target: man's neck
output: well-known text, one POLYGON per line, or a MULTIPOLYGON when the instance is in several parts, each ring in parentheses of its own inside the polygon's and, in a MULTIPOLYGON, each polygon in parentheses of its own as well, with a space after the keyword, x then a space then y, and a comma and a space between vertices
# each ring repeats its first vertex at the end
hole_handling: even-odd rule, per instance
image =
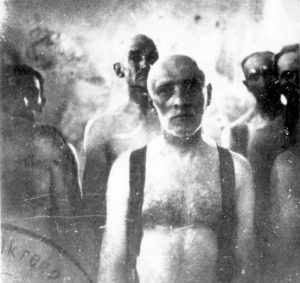
POLYGON ((257 112, 261 115, 262 118, 269 120, 273 120, 277 117, 281 115, 282 115, 283 108, 281 103, 279 101, 274 100, 274 96, 276 96, 276 94, 274 90, 272 91, 270 90, 269 94, 265 94, 262 96, 266 98, 265 99, 263 102, 257 102, 256 104, 256 108, 257 112), (271 97, 271 99, 268 99, 268 97, 271 97))
POLYGON ((147 115, 147 113, 149 109, 149 103, 147 89, 143 87, 139 86, 128 86, 129 98, 130 103, 134 103, 138 106, 140 110, 143 115, 147 115))
POLYGON ((198 151, 200 146, 201 147, 204 143, 201 133, 201 129, 194 134, 190 136, 182 137, 175 136, 163 131, 163 144, 167 151, 177 152, 180 155, 194 154, 194 152, 198 151))

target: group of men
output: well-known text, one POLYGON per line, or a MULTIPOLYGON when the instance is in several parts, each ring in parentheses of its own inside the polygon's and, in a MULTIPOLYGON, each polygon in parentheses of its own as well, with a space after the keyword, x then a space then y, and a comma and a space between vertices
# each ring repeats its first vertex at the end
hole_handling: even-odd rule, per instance
POLYGON ((292 150, 299 141, 299 132, 297 128, 299 124, 299 44, 285 46, 277 55, 267 51, 254 53, 246 57, 242 62, 242 67, 245 77, 244 84, 256 99, 256 107, 224 129, 222 137, 222 144, 232 150, 243 154, 249 161, 252 168, 255 193, 255 209, 254 213, 255 234, 259 281, 264 282, 284 282, 289 279, 289 283, 299 281, 299 269, 296 259, 299 254, 299 246, 296 242, 299 232, 294 229, 292 235, 287 231, 299 224, 300 212, 297 206, 300 202, 296 192, 300 190, 297 184, 299 177, 295 174, 297 166, 293 159, 285 160, 286 164, 278 171, 278 162, 292 150), (289 234, 284 234, 283 230, 289 234), (289 214, 290 209, 293 213, 289 214))
POLYGON ((75 152, 58 131, 51 127, 38 125, 34 118, 36 111, 41 111, 45 103, 43 92, 43 79, 39 73, 24 65, 10 66, 1 70, 1 90, 3 119, 2 141, 6 149, 1 156, 2 172, 2 224, 5 229, 11 229, 10 223, 24 230, 31 230, 66 250, 73 265, 68 269, 69 277, 79 278, 75 267, 80 270, 81 282, 251 282, 300 282, 300 246, 299 169, 300 165, 299 78, 300 63, 299 44, 288 46, 275 55, 270 52, 258 52, 250 55, 241 62, 245 78, 244 84, 256 99, 256 107, 224 129, 221 147, 202 133, 203 116, 212 99, 212 88, 194 59, 184 55, 173 55, 160 59, 154 41, 145 35, 138 35, 122 43, 123 57, 112 66, 117 76, 126 80, 128 88, 128 102, 121 107, 97 116, 87 123, 84 138, 86 158, 81 189, 78 180, 78 166, 75 152))

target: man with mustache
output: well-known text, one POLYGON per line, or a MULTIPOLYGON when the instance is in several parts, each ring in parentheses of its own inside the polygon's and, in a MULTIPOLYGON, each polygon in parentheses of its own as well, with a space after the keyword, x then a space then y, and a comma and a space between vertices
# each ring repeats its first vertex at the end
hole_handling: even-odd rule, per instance
POLYGON ((250 261, 250 251, 252 247, 253 210, 254 198, 251 169, 245 158, 222 148, 202 135, 201 130, 203 116, 211 98, 211 85, 205 86, 205 76, 192 58, 182 55, 173 55, 155 63, 150 71, 148 79, 148 90, 158 115, 162 130, 161 135, 152 141, 147 146, 120 156, 113 165, 108 182, 107 203, 107 221, 101 256, 99 278, 101 282, 153 282, 157 283, 168 282, 236 282, 247 282, 251 274, 250 261))
MULTIPOLYGON (((139 34, 122 44, 121 48, 123 49, 121 60, 113 65, 114 71, 118 77, 125 79, 128 87, 128 100, 126 104, 116 109, 97 116, 88 122, 85 131, 84 144, 86 155, 86 163, 83 176, 83 193, 84 211, 86 215, 91 215, 88 219, 92 228, 96 230, 98 244, 101 239, 102 231, 98 229, 105 224, 105 200, 107 180, 111 166, 117 156, 124 151, 134 149, 144 145, 159 133, 159 126, 156 115, 149 103, 146 82, 150 68, 158 58, 158 54, 154 41, 145 35, 139 34)), ((95 264, 99 260, 95 257, 95 264)), ((99 249, 94 251, 98 253, 99 249)))
POLYGON ((271 278, 267 276, 264 282, 300 282, 300 237, 300 157, 300 88, 300 57, 299 44, 294 45, 286 46, 275 56, 275 68, 277 69, 279 92, 287 98, 287 118, 286 125, 292 140, 292 144, 288 149, 278 156, 273 166, 271 178, 272 213, 271 214, 272 230, 269 262, 271 278))

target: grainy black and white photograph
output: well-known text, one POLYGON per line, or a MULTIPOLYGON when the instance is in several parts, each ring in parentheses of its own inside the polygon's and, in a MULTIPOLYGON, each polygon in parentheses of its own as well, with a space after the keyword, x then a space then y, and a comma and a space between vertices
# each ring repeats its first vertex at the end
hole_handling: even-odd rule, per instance
POLYGON ((1 283, 292 283, 300 282, 300 0, 0 0, 0 91, 1 250, 1 283))

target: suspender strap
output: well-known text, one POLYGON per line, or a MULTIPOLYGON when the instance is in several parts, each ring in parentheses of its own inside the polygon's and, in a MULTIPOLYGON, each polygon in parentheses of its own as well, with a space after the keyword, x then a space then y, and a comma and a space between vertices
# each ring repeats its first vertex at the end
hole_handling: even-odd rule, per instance
POLYGON ((249 137, 249 132, 248 125, 244 124, 240 125, 239 125, 232 128, 232 135, 234 143, 234 144, 230 145, 235 149, 233 150, 241 154, 246 157, 247 155, 247 148, 249 137))
MULTIPOLYGON (((233 160, 229 151, 223 148, 218 146, 219 160, 220 164, 219 168, 220 176, 222 200, 222 212, 217 233, 218 237, 218 247, 217 270, 218 282, 223 283, 227 283, 231 282, 234 274, 235 258, 235 252, 234 252, 236 236, 236 218, 235 195, 235 176, 233 160)), ((130 192, 128 204, 126 239, 127 243, 127 255, 128 283, 138 283, 139 279, 136 269, 136 259, 139 254, 140 246, 143 232, 141 215, 142 211, 144 192, 145 178, 146 146, 132 152, 130 158, 130 192)))
POLYGON ((217 270, 218 282, 227 283, 232 281, 235 270, 233 269, 236 265, 235 258, 236 227, 237 220, 236 219, 236 211, 235 188, 235 176, 234 165, 233 160, 229 151, 228 150, 218 146, 219 158, 220 165, 219 166, 222 200, 222 212, 220 220, 220 224, 218 228, 218 249, 217 270))
POLYGON ((138 283, 139 281, 138 275, 136 269, 136 259, 139 254, 141 241, 143 233, 141 216, 144 196, 145 174, 146 151, 147 147, 145 146, 139 149, 132 152, 130 158, 130 174, 129 178, 130 186, 130 191, 128 203, 127 222, 126 238, 127 244, 127 265, 128 271, 127 277, 128 283, 138 283))

